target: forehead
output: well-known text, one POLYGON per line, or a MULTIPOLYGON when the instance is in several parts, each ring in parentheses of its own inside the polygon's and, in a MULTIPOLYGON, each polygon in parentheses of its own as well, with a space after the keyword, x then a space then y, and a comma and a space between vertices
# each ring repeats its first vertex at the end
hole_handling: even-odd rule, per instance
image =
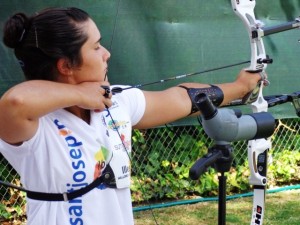
POLYGON ((99 40, 101 36, 100 32, 97 26, 93 20, 91 19, 89 19, 85 24, 84 22, 83 28, 86 33, 88 37, 88 38, 87 42, 91 42, 95 43, 95 42, 99 41, 99 40))

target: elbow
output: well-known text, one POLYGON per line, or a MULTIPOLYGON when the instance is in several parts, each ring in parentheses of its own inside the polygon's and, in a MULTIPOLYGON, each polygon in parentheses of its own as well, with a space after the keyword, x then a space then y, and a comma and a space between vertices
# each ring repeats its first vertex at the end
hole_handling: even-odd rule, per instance
POLYGON ((20 94, 14 93, 14 91, 9 91, 2 96, 0 100, 0 111, 2 119, 5 118, 11 118, 14 116, 21 117, 21 115, 24 115, 25 110, 25 106, 26 100, 25 102, 25 97, 20 94))
POLYGON ((10 108, 12 107, 16 109, 19 108, 21 108, 24 104, 25 103, 24 96, 23 96, 20 94, 14 93, 13 91, 11 92, 5 93, 2 97, 0 103, 1 101, 1 109, 2 107, 6 108, 10 108))

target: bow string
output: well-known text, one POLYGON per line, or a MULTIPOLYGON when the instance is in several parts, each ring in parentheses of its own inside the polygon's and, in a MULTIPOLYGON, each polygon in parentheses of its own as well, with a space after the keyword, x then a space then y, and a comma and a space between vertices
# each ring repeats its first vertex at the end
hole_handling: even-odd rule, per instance
MULTIPOLYGON (((116 121, 112 115, 108 107, 107 106, 106 110, 113 124, 113 125, 116 129, 116 131, 120 139, 122 145, 126 153, 131 164, 132 159, 127 147, 123 140, 121 135, 118 129, 118 127, 116 123, 116 121)), ((117 22, 119 14, 120 4, 121 6, 121 0, 118 0, 117 5, 113 28, 113 32, 111 37, 109 49, 110 53, 112 50, 112 49, 114 38, 116 32, 117 22)), ((151 213, 152 217, 154 221, 155 225, 158 225, 157 219, 151 206, 149 202, 146 200, 148 203, 151 213)), ((110 87, 104 86, 100 86, 105 89, 105 97, 109 97, 108 96, 111 91, 114 95, 115 93, 113 90, 110 90, 110 87)), ((138 182, 141 189, 142 190, 142 194, 145 195, 145 192, 142 184, 138 178, 138 182)), ((121 88, 117 88, 118 92, 115 92, 117 93, 119 93, 123 90, 121 88)), ((104 82, 107 78, 107 74, 106 72, 104 79, 104 82)))

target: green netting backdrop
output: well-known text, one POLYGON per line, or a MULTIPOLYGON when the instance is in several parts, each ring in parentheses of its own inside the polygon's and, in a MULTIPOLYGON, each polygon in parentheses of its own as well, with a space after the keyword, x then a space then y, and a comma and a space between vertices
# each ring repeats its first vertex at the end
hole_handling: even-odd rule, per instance
MULTIPOLYGON (((245 28, 241 21, 232 11, 230 0, 119 0, 55 0, 51 1, 41 0, 0 0, 0 18, 1 36, 4 22, 12 13, 23 11, 32 14, 46 7, 59 7, 74 6, 86 10, 96 22, 103 36, 103 45, 111 51, 112 55, 109 66, 109 79, 112 84, 127 84, 132 85, 141 84, 179 75, 203 70, 244 61, 250 59, 250 48, 248 36, 245 28)), ((267 70, 271 85, 263 90, 266 95, 281 94, 294 92, 300 89, 298 76, 299 72, 300 32, 296 29, 272 35, 264 38, 265 45, 267 53, 273 58, 274 62, 267 70)), ((299 15, 300 1, 296 0, 257 0, 255 12, 258 19, 268 26, 279 24, 295 19, 299 15)), ((12 50, 5 47, 1 41, 0 46, 0 94, 13 85, 23 80, 23 75, 13 55, 12 50)), ((240 69, 248 65, 235 67, 188 78, 145 87, 148 90, 159 90, 183 82, 192 81, 210 83, 219 83, 233 80, 240 69)), ((291 104, 287 103, 280 106, 273 107, 271 111, 276 118, 286 118, 297 117, 291 104)), ((171 98, 171 102, 177 100, 171 98)))
MULTIPOLYGON (((248 36, 241 20, 234 14, 229 0, 78 0, 0 0, 0 34, 2 38, 2 28, 6 19, 15 12, 21 11, 32 14, 46 7, 62 7, 73 6, 81 8, 88 12, 98 25, 103 38, 102 44, 110 50, 112 55, 109 65, 109 79, 112 84, 126 84, 133 85, 146 83, 183 74, 195 72, 245 61, 250 59, 250 48, 248 36)), ((172 132, 167 129, 155 129, 147 131, 144 142, 139 135, 133 142, 135 163, 133 171, 146 172, 138 167, 152 168, 151 159, 159 159, 164 160, 173 157, 176 162, 190 160, 191 149, 197 152, 202 149, 202 145, 193 145, 191 139, 204 143, 203 147, 207 147, 211 144, 203 133, 199 133, 196 126, 186 126, 184 127, 174 127, 172 132), (180 138, 176 137, 180 133, 180 138), (143 149, 147 152, 145 155, 143 149)), ((263 38, 267 53, 273 58, 274 63, 268 66, 267 70, 271 84, 263 90, 266 95, 288 94, 300 90, 298 76, 299 72, 300 34, 299 30, 291 30, 263 38)), ((274 135, 273 146, 274 152, 299 149, 299 120, 289 119, 297 116, 290 102, 270 109, 273 115, 279 120, 274 135)), ((292 20, 299 16, 300 0, 256 0, 257 6, 255 11, 257 18, 269 26, 280 24, 292 20)), ((0 96, 11 86, 23 81, 23 75, 11 49, 6 48, 0 40, 0 96)), ((146 86, 146 90, 160 90, 179 83, 192 81, 210 83, 220 83, 234 80, 239 70, 248 65, 243 65, 232 68, 156 85, 146 86)), ((23 206, 24 202, 21 192, 13 192, 4 187, 0 187, 0 198, 1 202, 8 198, 17 200, 11 204, 23 206)), ((0 178, 7 181, 15 180, 17 175, 0 154, 0 178)), ((236 144, 235 159, 236 164, 240 164, 247 156, 246 143, 242 142, 236 144)), ((183 120, 174 124, 181 125, 199 124, 196 120, 183 120)), ((167 194, 169 189, 163 186, 159 188, 159 194, 167 194)), ((166 173, 172 173, 173 169, 169 167, 166 173)), ((244 105, 243 110, 248 111, 249 107, 244 105)), ((160 167, 156 170, 164 171, 165 167, 160 167)), ((170 103, 176 99, 170 99, 170 103)))

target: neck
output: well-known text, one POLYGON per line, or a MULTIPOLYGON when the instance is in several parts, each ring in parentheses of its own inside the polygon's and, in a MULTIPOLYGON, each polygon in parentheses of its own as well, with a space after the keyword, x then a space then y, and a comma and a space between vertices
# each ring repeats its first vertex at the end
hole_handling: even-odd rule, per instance
POLYGON ((84 109, 74 106, 75 107, 72 107, 66 108, 66 110, 78 117, 85 121, 85 122, 89 124, 90 122, 90 110, 84 109))

